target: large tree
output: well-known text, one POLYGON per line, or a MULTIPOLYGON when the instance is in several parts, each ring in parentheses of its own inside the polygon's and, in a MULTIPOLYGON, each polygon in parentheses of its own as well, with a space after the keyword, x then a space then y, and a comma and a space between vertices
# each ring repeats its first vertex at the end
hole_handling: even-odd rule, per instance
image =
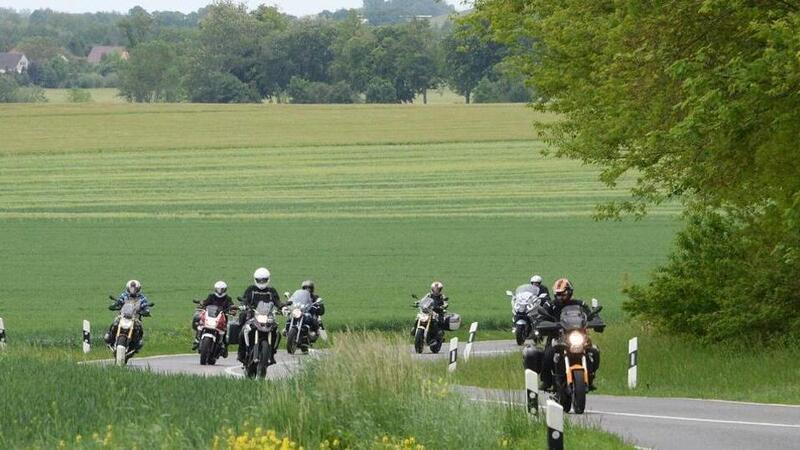
POLYGON ((674 0, 667 2, 624 2, 609 0, 477 0, 478 17, 491 23, 495 37, 514 48, 517 64, 545 99, 537 107, 560 115, 560 121, 542 127, 557 154, 602 167, 602 179, 611 186, 625 178, 633 178, 632 199, 627 202, 605 205, 600 212, 611 217, 621 212, 643 213, 647 206, 675 198, 683 199, 693 224, 680 236, 677 253, 646 288, 633 289, 629 310, 666 327, 709 336, 762 335, 800 328, 800 291, 796 275, 800 267, 800 163, 796 149, 800 132, 800 9, 795 2, 735 0, 674 0), (753 303, 753 295, 766 300, 753 303))
POLYGON ((466 103, 470 103, 472 92, 481 80, 490 73, 495 64, 502 60, 504 48, 489 35, 488 22, 476 15, 457 21, 450 34, 444 38, 442 44, 445 57, 445 76, 451 89, 465 97, 466 103))

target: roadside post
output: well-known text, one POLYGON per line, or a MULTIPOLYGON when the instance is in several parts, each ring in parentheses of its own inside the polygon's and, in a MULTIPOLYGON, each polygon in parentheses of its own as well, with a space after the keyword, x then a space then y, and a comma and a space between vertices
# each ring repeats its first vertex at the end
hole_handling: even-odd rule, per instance
POLYGON ((4 322, 2 317, 0 317, 0 350, 4 349, 6 345, 6 336, 4 322))
POLYGON ((90 322, 87 320, 83 320, 83 352, 88 354, 91 350, 91 333, 90 322))
POLYGON ((635 337, 629 340, 628 351, 628 360, 629 364, 628 373, 628 389, 634 389, 637 387, 638 377, 638 337, 635 337))
POLYGON ((464 362, 468 362, 471 354, 473 344, 476 334, 478 327, 478 322, 473 322, 470 327, 469 331, 469 335, 468 342, 465 347, 463 358, 464 358, 464 362))
POLYGON ((455 337, 451 339, 449 346, 449 361, 448 372, 451 373, 455 371, 457 364, 458 343, 458 339, 459 338, 455 337))
POLYGON ((547 411, 546 416, 548 448, 550 450, 564 450, 563 424, 563 407, 558 403, 548 398, 547 403, 547 411))
POLYGON ((534 418, 539 416, 539 394, 538 390, 539 378, 538 374, 534 371, 530 369, 526 369, 525 372, 526 398, 527 411, 530 417, 534 418))

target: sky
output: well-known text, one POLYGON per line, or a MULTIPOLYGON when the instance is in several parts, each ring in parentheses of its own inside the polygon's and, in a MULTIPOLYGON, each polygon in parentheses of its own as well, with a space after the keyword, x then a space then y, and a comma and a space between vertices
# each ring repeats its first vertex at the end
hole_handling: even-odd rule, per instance
MULTIPOLYGON (((43 8, 66 12, 84 12, 113 11, 126 12, 131 8, 137 5, 141 6, 148 11, 180 11, 186 13, 196 10, 208 4, 212 0, 0 0, 0 7, 33 10, 43 8)), ((342 8, 352 8, 361 7, 363 0, 241 0, 253 8, 261 4, 276 5, 284 12, 292 15, 299 16, 318 13, 326 9, 333 11, 342 8)), ((461 0, 446 0, 446 2, 454 5, 458 9, 466 9, 461 0)))

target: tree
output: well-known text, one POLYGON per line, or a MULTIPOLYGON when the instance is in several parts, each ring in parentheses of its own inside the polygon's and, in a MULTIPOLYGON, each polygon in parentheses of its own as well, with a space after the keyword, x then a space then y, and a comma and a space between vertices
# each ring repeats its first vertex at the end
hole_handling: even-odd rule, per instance
POLYGON ((139 6, 135 6, 134 8, 130 9, 127 16, 119 22, 119 26, 124 32, 127 37, 129 48, 133 48, 149 39, 152 34, 153 18, 146 10, 139 6))
POLYGON ((176 49, 173 45, 161 41, 155 40, 140 44, 130 52, 129 60, 120 67, 120 95, 131 101, 140 102, 174 102, 180 100, 182 96, 180 87, 182 68, 176 49))
POLYGON ((439 16, 452 13, 456 10, 451 6, 439 0, 363 0, 363 5, 362 12, 371 25, 379 26, 380 25, 395 24, 408 21, 420 16, 439 16))
POLYGON ((458 20, 450 34, 444 38, 442 45, 445 56, 445 77, 451 89, 465 97, 466 103, 471 103, 471 93, 479 83, 503 57, 504 48, 489 36, 487 21, 479 20, 458 20))
POLYGON ((547 101, 538 102, 538 109, 559 114, 560 121, 539 125, 557 154, 602 168, 601 180, 612 186, 627 176, 634 182, 630 201, 601 205, 599 212, 602 217, 616 217, 622 213, 644 214, 649 206, 680 198, 692 223, 680 238, 669 264, 660 270, 648 285, 629 290, 634 301, 628 304, 628 311, 668 329, 721 338, 771 335, 800 328, 800 292, 796 276, 800 251, 800 162, 794 149, 800 137, 800 12, 791 2, 709 1, 677 0, 669 2, 620 3, 609 0, 580 0, 564 2, 549 0, 478 0, 476 16, 491 23, 494 37, 512 48, 515 63, 547 101), (748 288, 743 290, 738 273, 747 273, 748 288), (753 291, 769 302, 752 301, 753 291), (687 286, 675 290, 675 279, 687 286), (692 308, 672 308, 689 303, 692 308))
POLYGON ((369 82, 366 92, 366 103, 398 103, 398 101, 395 88, 391 82, 387 80, 379 78, 375 78, 369 82))

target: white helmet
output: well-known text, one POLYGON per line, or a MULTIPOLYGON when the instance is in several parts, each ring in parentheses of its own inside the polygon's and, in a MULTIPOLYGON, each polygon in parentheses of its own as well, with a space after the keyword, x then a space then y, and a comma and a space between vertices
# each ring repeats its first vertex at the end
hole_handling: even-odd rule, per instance
POLYGON ((138 295, 141 290, 141 283, 137 280, 131 280, 126 283, 126 291, 127 291, 129 295, 138 295))
POLYGON ((440 295, 444 287, 442 283, 438 281, 434 281, 431 285, 431 293, 435 295, 440 295))
POLYGON ((531 284, 540 284, 543 282, 543 278, 539 275, 533 275, 530 280, 531 284))
POLYGON ((268 269, 263 267, 257 269, 254 273, 254 281, 256 286, 260 289, 264 289, 268 286, 270 277, 270 273, 268 269))
POLYGON ((214 293, 216 297, 221 298, 225 297, 227 294, 228 285, 223 281, 219 281, 215 283, 214 288, 214 293))

